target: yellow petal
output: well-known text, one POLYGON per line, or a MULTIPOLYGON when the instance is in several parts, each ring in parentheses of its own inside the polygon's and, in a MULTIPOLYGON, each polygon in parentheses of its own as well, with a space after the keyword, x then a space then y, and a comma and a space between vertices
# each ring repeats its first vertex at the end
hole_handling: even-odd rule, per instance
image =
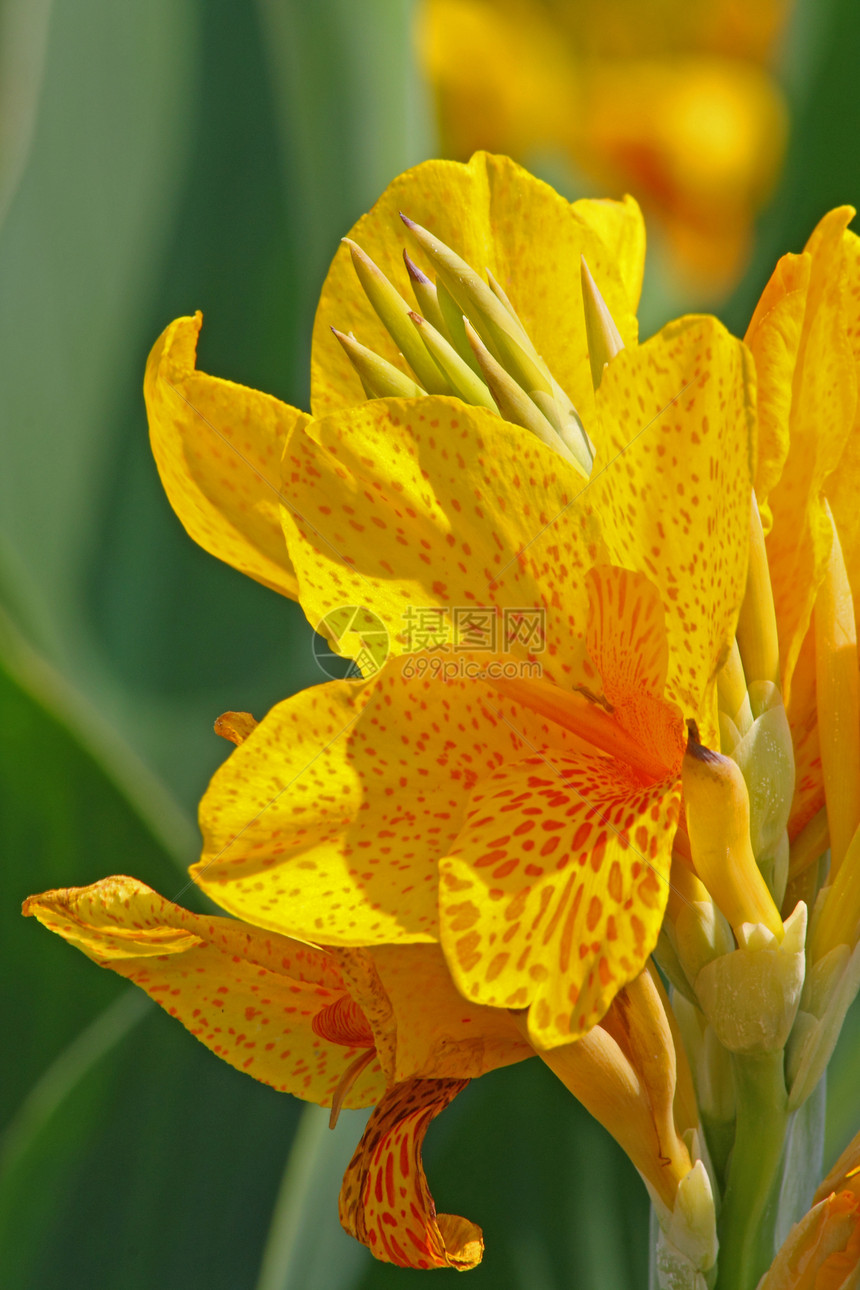
MULTIPOLYGON (((400 211, 436 235, 480 274, 489 269, 509 298, 533 344, 588 426, 593 399, 580 287, 580 258, 583 254, 627 345, 636 341, 636 321, 614 257, 616 248, 607 247, 589 222, 554 190, 505 158, 478 152, 467 165, 446 161, 429 161, 398 177, 349 234, 407 299, 412 294, 402 254, 407 241, 400 211)), ((314 327, 312 359, 312 407, 315 417, 364 400, 361 385, 330 328, 350 333, 390 362, 403 366, 393 342, 385 333, 357 281, 347 246, 339 247, 324 285, 314 327)), ((408 249, 424 272, 430 268, 411 244, 408 249)))
POLYGON ((471 796, 468 820, 452 853, 441 862, 442 889, 440 911, 442 944, 456 982, 465 996, 487 1006, 521 1008, 530 1005, 529 1032, 537 1046, 551 1047, 583 1034, 600 1019, 617 991, 641 971, 656 942, 667 898, 672 845, 679 810, 680 788, 676 780, 648 787, 619 763, 598 756, 566 756, 539 750, 482 781, 471 796))
MULTIPOLYGON (((548 723, 501 700, 488 684, 459 678, 441 684, 429 673, 408 678, 398 665, 389 664, 371 682, 333 682, 304 692, 275 707, 216 774, 200 807, 205 849, 192 877, 220 906, 252 923, 304 939, 345 947, 434 941, 437 937, 438 858, 449 851, 464 821, 470 790, 477 780, 532 744, 548 742, 548 723)), ((565 732, 556 731, 557 746, 564 747, 565 732)))
POLYGON ((415 1079, 397 1085, 386 1094, 370 1118, 358 1148, 346 1172, 340 1196, 340 1220, 346 1231, 368 1247, 377 1259, 406 1268, 451 1267, 464 1271, 479 1264, 484 1250, 481 1229, 459 1216, 437 1214, 422 1166, 421 1150, 428 1125, 467 1084, 464 1080, 415 1079))
MULTIPOLYGON (((29 898, 23 909, 97 962, 136 983, 217 1055, 261 1082, 327 1106, 341 1076, 361 1049, 327 1040, 313 1026, 320 1014, 347 995, 341 977, 326 955, 317 949, 226 918, 193 914, 166 900, 135 879, 118 875, 88 887, 59 889, 29 898)), ((386 1086, 375 1059, 354 1085, 344 1105, 365 1106, 378 1100, 386 1086)))
POLYGON ((495 611, 498 647, 521 659, 534 657, 533 642, 520 632, 510 641, 518 610, 542 614, 546 652, 539 652, 543 668, 561 681, 578 680, 587 602, 581 579, 594 558, 598 531, 581 478, 565 461, 522 428, 509 425, 482 408, 468 408, 454 399, 429 398, 422 400, 378 400, 313 423, 313 435, 293 436, 284 460, 285 530, 302 587, 302 603, 313 626, 332 637, 325 617, 345 605, 365 605, 380 617, 390 635, 392 652, 400 653, 428 647, 415 637, 416 616, 438 611, 442 642, 455 640, 457 616, 483 607, 495 611))
POLYGON ((441 947, 429 945, 383 945, 373 949, 373 958, 396 1017, 396 1059, 394 1079, 403 1080, 417 1073, 436 1078, 474 1078, 496 1068, 533 1056, 533 1049, 522 1038, 509 1013, 504 1009, 482 1007, 469 1002, 457 991, 441 947))
POLYGON ((174 321, 157 341, 149 357, 144 386, 153 452, 167 497, 190 536, 212 554, 269 587, 295 599, 298 588, 284 542, 279 518, 280 459, 289 433, 310 418, 273 397, 195 370, 196 343, 203 315, 174 321))
POLYGON ((824 482, 839 464, 855 422, 857 399, 856 363, 848 336, 844 291, 846 276, 844 229, 854 210, 846 206, 830 212, 819 224, 807 246, 812 262, 806 309, 794 373, 791 399, 789 452, 780 478, 769 497, 774 522, 766 543, 779 633, 784 693, 789 701, 793 672, 810 620, 814 598, 829 556, 831 531, 821 495, 824 482))
POLYGON ((657 588, 665 606, 669 653, 666 696, 679 704, 686 715, 703 714, 706 728, 714 727, 708 696, 711 681, 729 650, 745 586, 751 478, 755 431, 753 377, 747 351, 714 319, 691 317, 672 324, 639 348, 621 352, 608 367, 597 395, 596 460, 586 497, 600 517, 609 561, 644 573, 657 588))
POLYGON ((767 498, 781 475, 789 448, 789 431, 793 376, 800 340, 809 284, 811 257, 805 253, 801 255, 786 255, 781 258, 758 303, 744 338, 753 355, 757 374, 759 420, 755 491, 766 535, 773 523, 767 498))

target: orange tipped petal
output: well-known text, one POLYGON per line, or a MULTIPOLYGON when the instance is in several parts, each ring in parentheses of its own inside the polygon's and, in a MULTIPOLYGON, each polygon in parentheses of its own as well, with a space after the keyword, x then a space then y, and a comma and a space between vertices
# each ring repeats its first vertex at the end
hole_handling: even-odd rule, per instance
POLYGON ((202 314, 173 321, 155 344, 148 360, 144 385, 152 449, 168 499, 190 536, 212 554, 260 582, 294 599, 297 595, 297 584, 280 526, 280 461, 286 441, 292 430, 309 422, 309 417, 273 397, 195 370, 196 349, 202 314))
MULTIPOLYGON (((136 983, 210 1049, 233 1066, 278 1089, 327 1106, 342 1075, 366 1041, 366 1032, 332 1035, 315 1019, 343 999, 347 992, 338 970, 321 950, 226 918, 191 913, 168 901, 135 879, 117 876, 83 888, 59 889, 28 898, 23 910, 79 948, 91 959, 136 983)), ((348 1106, 365 1106, 377 1100, 386 1085, 375 1059, 346 1100, 348 1106)))
POLYGON ((377 1259, 403 1267, 426 1268, 452 1267, 463 1271, 478 1265, 484 1252, 481 1228, 455 1215, 437 1214, 423 1169, 420 1150, 429 1124, 469 1082, 464 1080, 414 1079, 395 1085, 377 1106, 346 1172, 340 1197, 340 1220, 346 1231, 371 1249, 377 1259))

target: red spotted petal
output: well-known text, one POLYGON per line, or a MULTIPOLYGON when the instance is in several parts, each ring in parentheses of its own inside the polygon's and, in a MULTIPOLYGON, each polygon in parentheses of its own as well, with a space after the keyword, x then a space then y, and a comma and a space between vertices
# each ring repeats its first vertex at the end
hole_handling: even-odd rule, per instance
POLYGON ((368 1247, 379 1260, 407 1268, 451 1267, 466 1271, 480 1262, 484 1248, 481 1229, 456 1215, 437 1214, 421 1162, 421 1147, 429 1124, 467 1084, 468 1080, 442 1079, 411 1079, 395 1085, 384 1097, 369 1120, 366 1130, 345 1175, 340 1197, 340 1220, 346 1231, 368 1247))

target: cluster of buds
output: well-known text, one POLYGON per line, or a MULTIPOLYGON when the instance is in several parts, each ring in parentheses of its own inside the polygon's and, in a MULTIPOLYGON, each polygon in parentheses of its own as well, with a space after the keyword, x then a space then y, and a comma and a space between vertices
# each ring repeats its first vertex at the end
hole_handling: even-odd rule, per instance
MULTIPOLYGON (((413 308, 360 246, 346 238, 356 274, 376 314, 412 372, 414 379, 352 335, 332 329, 355 369, 367 398, 414 397, 430 393, 456 396, 472 406, 483 407, 528 430, 572 463, 587 480, 593 464, 593 448, 574 404, 540 356, 501 285, 488 269, 486 282, 463 259, 416 222, 401 213, 405 229, 437 272, 435 282, 415 264, 404 248, 403 257, 417 308, 413 308)), ((596 340, 590 354, 596 385, 606 364, 623 346, 622 339, 583 259, 582 266, 583 300, 596 340)))

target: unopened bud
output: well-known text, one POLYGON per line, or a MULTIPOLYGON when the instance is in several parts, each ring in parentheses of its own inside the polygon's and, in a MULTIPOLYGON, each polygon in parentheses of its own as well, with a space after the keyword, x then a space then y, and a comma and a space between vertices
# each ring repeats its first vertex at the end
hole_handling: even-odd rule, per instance
POLYGON ((688 831, 694 868, 736 932, 743 923, 762 923, 780 940, 783 933, 783 925, 776 906, 756 863, 750 840, 750 813, 749 796, 741 770, 733 760, 707 748, 699 742, 695 723, 690 722, 688 747, 682 765, 682 774, 688 831))
POLYGON ((450 340, 440 306, 436 286, 427 275, 422 272, 412 260, 404 248, 403 257, 420 313, 425 318, 444 336, 450 340))
POLYGON ((371 305, 425 391, 431 394, 448 394, 447 384, 417 334, 409 318, 410 307, 376 264, 359 246, 347 237, 343 241, 348 247, 357 276, 371 305))
POLYGON ((845 945, 838 945, 811 966, 803 993, 797 1019, 787 1050, 787 1083, 789 1090, 789 1110, 795 1110, 810 1096, 826 1068, 837 1042, 847 1012, 860 990, 860 944, 852 951, 845 945))
POLYGON ((451 387, 451 392, 473 406, 482 406, 497 414, 497 407, 487 386, 459 356, 450 344, 431 323, 413 311, 410 317, 428 351, 451 387))
POLYGON ((414 398, 423 395, 425 391, 401 371, 350 336, 332 328, 333 333, 345 351, 362 384, 366 396, 371 399, 390 397, 414 398))
POLYGON ((601 384, 604 368, 624 347, 623 341, 606 303, 595 283, 584 257, 581 257, 581 282, 586 331, 593 386, 596 391, 601 384))
POLYGON ((696 978, 696 992, 702 1009, 722 1045, 732 1053, 757 1054, 779 1051, 785 1046, 795 1020, 805 976, 806 905, 800 904, 785 923, 784 935, 779 941, 764 924, 744 924, 739 930, 740 948, 707 964, 696 978))
POLYGON ((714 1198, 710 1178, 702 1160, 697 1160, 689 1172, 679 1183, 673 1211, 658 1243, 657 1258, 658 1273, 666 1286, 695 1285, 695 1280, 690 1280, 690 1273, 707 1273, 716 1263, 718 1246, 714 1198), (679 1280, 677 1275, 685 1270, 686 1264, 687 1280, 679 1280), (671 1267, 673 1276, 666 1276, 671 1267))

